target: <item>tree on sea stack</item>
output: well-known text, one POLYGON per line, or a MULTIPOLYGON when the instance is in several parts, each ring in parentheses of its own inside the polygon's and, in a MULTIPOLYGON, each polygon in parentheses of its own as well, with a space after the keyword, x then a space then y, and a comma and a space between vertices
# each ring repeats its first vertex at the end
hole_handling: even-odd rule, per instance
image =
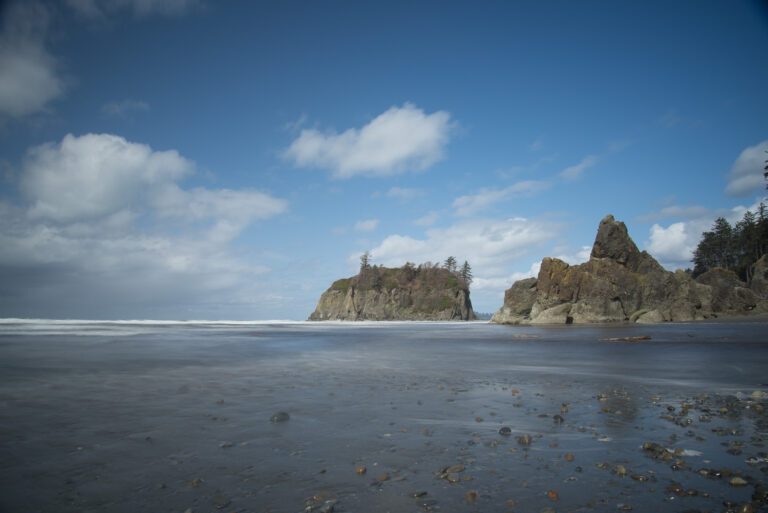
POLYGON ((462 280, 469 286, 473 280, 470 264, 465 260, 459 274, 462 280))
POLYGON ((371 256, 369 251, 365 251, 361 256, 360 259, 360 274, 362 275, 365 271, 369 270, 371 266, 370 263, 371 256))
POLYGON ((457 269, 457 263, 456 259, 452 256, 449 256, 443 265, 444 269, 445 269, 451 272, 455 273, 457 269))

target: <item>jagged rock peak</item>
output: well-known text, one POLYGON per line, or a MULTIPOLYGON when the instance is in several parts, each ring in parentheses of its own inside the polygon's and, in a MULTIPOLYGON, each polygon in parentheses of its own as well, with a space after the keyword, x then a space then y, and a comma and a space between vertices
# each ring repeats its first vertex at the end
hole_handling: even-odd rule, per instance
POLYGON ((626 226, 623 222, 616 221, 613 216, 609 214, 604 218, 600 222, 596 238, 591 253, 591 258, 596 258, 600 259, 607 258, 611 259, 633 270, 637 268, 640 260, 640 252, 635 244, 629 236, 626 226))

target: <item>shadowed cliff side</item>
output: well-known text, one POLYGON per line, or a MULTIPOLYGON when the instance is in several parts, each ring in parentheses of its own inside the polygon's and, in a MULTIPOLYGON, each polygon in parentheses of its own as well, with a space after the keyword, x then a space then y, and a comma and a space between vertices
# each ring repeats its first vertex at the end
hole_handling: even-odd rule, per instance
MULTIPOLYGON (((689 321, 714 317, 768 312, 768 299, 759 292, 763 287, 762 282, 750 288, 732 272, 717 268, 703 274, 694 280, 687 272, 668 272, 647 252, 639 250, 628 234, 625 224, 608 215, 600 223, 589 261, 579 265, 572 266, 558 259, 544 258, 537 277, 519 281, 506 291, 504 305, 494 315, 491 322, 511 324, 568 324, 572 323, 629 322, 649 323, 667 321, 689 321)), ((764 257, 757 263, 756 275, 765 276, 766 261, 764 257)))
POLYGON ((399 268, 374 267, 359 275, 335 281, 320 297, 316 309, 308 319, 312 321, 337 320, 474 320, 475 316, 472 307, 467 284, 454 273, 445 269, 427 266, 414 267, 411 263, 399 268))

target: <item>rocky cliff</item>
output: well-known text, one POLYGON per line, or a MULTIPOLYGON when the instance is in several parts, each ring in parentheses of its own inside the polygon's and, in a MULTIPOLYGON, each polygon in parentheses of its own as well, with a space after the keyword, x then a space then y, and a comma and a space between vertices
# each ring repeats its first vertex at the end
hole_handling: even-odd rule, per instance
POLYGON ((628 234, 626 226, 609 215, 601 221, 589 261, 579 265, 572 266, 558 259, 546 258, 542 261, 538 277, 519 281, 506 291, 504 305, 493 315, 492 322, 512 324, 557 324, 611 322, 633 322, 646 323, 668 321, 688 321, 726 315, 740 315, 758 312, 768 313, 768 302, 764 290, 768 266, 764 258, 756 264, 755 275, 764 277, 753 282, 752 288, 741 282, 733 272, 721 269, 713 269, 694 280, 687 272, 668 272, 647 252, 639 250, 628 234))
POLYGON ((430 267, 416 267, 409 264, 401 268, 394 268, 375 267, 355 276, 334 282, 330 288, 323 293, 318 302, 316 309, 308 319, 312 321, 339 320, 474 320, 475 318, 470 299, 468 286, 453 273, 445 269, 430 267))

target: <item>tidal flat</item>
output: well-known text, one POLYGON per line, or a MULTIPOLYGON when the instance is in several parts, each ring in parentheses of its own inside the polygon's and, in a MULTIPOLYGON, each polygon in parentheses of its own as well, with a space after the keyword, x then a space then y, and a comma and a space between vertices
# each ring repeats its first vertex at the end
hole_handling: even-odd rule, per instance
POLYGON ((0 320, 0 511, 7 512, 356 512, 467 512, 768 511, 768 322, 758 321, 651 325, 520 327, 470 323, 244 323, 70 322, 0 320), (598 339, 651 336, 643 341, 602 341, 598 339))

